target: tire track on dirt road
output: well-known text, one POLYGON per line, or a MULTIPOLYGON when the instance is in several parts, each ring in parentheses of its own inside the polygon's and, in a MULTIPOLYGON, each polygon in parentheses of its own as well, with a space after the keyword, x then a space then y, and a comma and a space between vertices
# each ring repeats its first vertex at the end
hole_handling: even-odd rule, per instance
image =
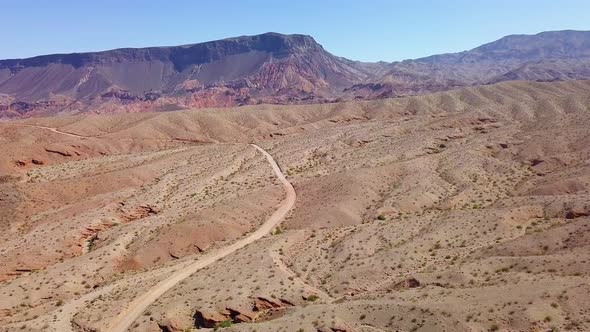
POLYGON ((292 184, 288 181, 278 165, 271 155, 263 149, 255 144, 250 144, 264 155, 271 166, 276 175, 282 183, 286 192, 286 197, 278 208, 258 229, 246 237, 218 251, 208 254, 162 281, 134 300, 114 319, 106 330, 109 332, 125 332, 145 310, 161 296, 180 282, 199 270, 213 263, 258 240, 267 235, 277 226, 283 221, 287 214, 292 208, 296 200, 296 194, 292 184))

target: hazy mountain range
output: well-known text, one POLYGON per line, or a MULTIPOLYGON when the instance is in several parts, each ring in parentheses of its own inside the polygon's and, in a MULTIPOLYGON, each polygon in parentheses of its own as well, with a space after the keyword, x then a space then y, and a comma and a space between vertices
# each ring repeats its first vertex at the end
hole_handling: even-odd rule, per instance
POLYGON ((529 35, 511 35, 465 52, 436 55, 418 59, 390 63, 386 62, 368 63, 349 60, 329 53, 310 36, 270 33, 254 36, 244 36, 196 44, 168 47, 128 48, 99 52, 47 55, 24 59, 0 60, 0 118, 23 117, 89 112, 98 113, 156 111, 203 107, 217 107, 264 103, 288 104, 295 103, 317 103, 353 99, 369 99, 420 94, 466 86, 481 85, 511 80, 552 81, 590 78, 590 31, 555 31, 529 35))

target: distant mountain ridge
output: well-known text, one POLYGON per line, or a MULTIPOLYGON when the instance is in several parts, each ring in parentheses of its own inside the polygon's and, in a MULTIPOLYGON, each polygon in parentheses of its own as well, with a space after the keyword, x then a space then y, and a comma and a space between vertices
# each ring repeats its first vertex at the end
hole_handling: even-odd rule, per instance
POLYGON ((518 59, 527 61, 544 58, 573 58, 586 57, 590 56, 590 32, 584 31, 564 30, 566 31, 554 31, 544 32, 534 35, 510 35, 467 51, 456 53, 443 54, 426 57, 415 60, 420 62, 439 63, 451 63, 480 61, 484 60, 499 61, 514 60, 518 59))
POLYGON ((0 118, 7 118, 91 112, 96 113, 156 111, 198 107, 217 107, 264 103, 317 103, 351 99, 368 99, 411 95, 451 89, 464 86, 487 84, 510 80, 552 81, 553 80, 590 79, 590 32, 566 30, 539 33, 535 35, 512 35, 464 52, 435 55, 419 59, 390 63, 364 63, 335 56, 328 52, 310 36, 269 33, 253 36, 244 36, 196 44, 166 47, 127 48, 98 52, 47 55, 24 59, 0 60, 0 118))
POLYGON ((388 70, 368 86, 362 84, 354 87, 355 92, 367 98, 410 95, 451 89, 465 86, 489 84, 510 80, 551 81, 557 80, 586 79, 590 78, 590 31, 558 31, 544 32, 534 35, 511 35, 467 51, 436 55, 417 59, 391 63, 388 70), (379 83, 381 88, 374 90, 374 83, 379 83))

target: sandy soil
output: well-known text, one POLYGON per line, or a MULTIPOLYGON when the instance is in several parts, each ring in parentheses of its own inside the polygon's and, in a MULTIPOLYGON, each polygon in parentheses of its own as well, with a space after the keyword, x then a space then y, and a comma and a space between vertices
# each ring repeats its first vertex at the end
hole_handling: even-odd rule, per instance
POLYGON ((543 83, 514 82, 407 98, 300 106, 251 106, 238 108, 86 117, 61 117, 0 123, 0 266, 0 331, 59 331, 181 331, 217 328, 228 331, 581 331, 590 330, 590 229, 590 82, 583 81, 543 83), (248 143, 254 143, 272 155, 286 177, 282 180, 268 165, 269 161, 248 143), (285 208, 285 179, 298 193, 292 210, 285 208), (279 207, 285 217, 280 226, 269 224, 279 207))
POLYGON ((258 146, 251 144, 265 156, 284 187, 286 192, 286 197, 277 209, 258 229, 242 239, 213 253, 203 257, 179 271, 174 273, 168 278, 159 283, 148 291, 130 303, 110 324, 106 331, 126 331, 141 314, 154 302, 162 295, 172 288, 177 284, 199 270, 225 257, 270 233, 276 227, 280 224, 294 204, 296 199, 296 194, 294 188, 285 177, 280 168, 270 154, 258 146))

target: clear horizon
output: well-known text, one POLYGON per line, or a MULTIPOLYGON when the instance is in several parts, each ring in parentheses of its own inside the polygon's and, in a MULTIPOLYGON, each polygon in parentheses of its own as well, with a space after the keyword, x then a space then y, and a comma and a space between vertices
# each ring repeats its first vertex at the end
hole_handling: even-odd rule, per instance
POLYGON ((465 0, 456 0, 443 3, 435 1, 397 1, 375 0, 369 5, 351 1, 326 0, 318 3, 308 0, 295 3, 263 0, 246 2, 237 1, 152 1, 148 2, 132 1, 121 3, 111 0, 93 3, 63 0, 39 3, 29 0, 0 0, 6 11, 11 13, 5 19, 4 41, 0 47, 0 59, 24 58, 48 54, 101 51, 129 47, 171 46, 197 43, 245 35, 254 35, 269 32, 310 35, 329 52, 352 60, 367 61, 397 61, 444 53, 464 51, 512 34, 536 34, 544 31, 565 30, 590 30, 590 21, 587 14, 590 10, 590 2, 580 0, 548 1, 521 0, 516 4, 506 0, 473 2, 465 0))

